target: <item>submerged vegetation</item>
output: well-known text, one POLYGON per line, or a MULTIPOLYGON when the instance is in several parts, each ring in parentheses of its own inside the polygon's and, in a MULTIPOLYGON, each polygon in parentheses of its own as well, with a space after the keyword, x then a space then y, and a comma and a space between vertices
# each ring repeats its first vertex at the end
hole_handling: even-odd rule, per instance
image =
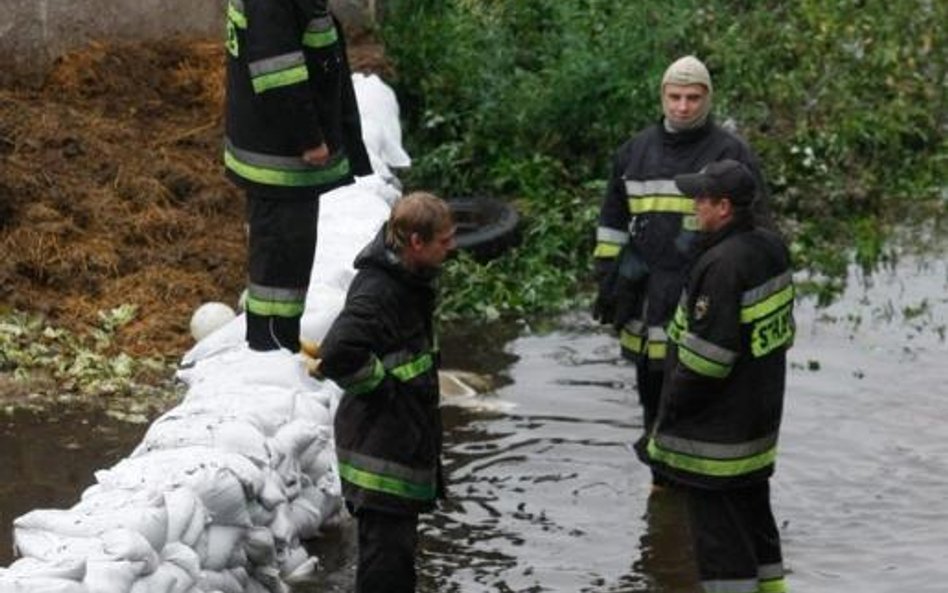
POLYGON ((0 378, 10 383, 6 388, 0 381, 0 396, 9 412, 17 407, 45 406, 54 401, 67 401, 77 398, 107 406, 116 416, 134 418, 120 404, 122 398, 135 397, 128 407, 137 416, 149 410, 142 402, 156 403, 175 396, 169 379, 174 367, 173 363, 161 357, 134 357, 116 350, 115 333, 136 317, 136 306, 124 305, 108 311, 99 312, 99 324, 80 334, 53 325, 42 315, 10 311, 0 314, 0 378), (30 391, 22 398, 9 398, 5 391, 22 392, 25 387, 30 391))
POLYGON ((555 311, 584 302, 587 296, 594 228, 611 154, 624 139, 660 116, 659 80, 667 64, 690 52, 707 62, 715 84, 715 118, 734 123, 762 157, 778 221, 790 241, 797 266, 812 278, 803 286, 827 303, 844 287, 846 266, 855 261, 870 271, 890 250, 892 228, 919 219, 935 220, 938 229, 948 201, 946 179, 946 50, 941 28, 948 19, 947 5, 929 0, 817 2, 646 1, 584 0, 396 0, 387 4, 382 35, 398 76, 395 82, 406 126, 408 148, 415 160, 405 184, 432 188, 447 196, 490 194, 514 201, 527 221, 521 246, 484 267, 463 256, 449 266, 443 311, 447 317, 489 317, 555 311))

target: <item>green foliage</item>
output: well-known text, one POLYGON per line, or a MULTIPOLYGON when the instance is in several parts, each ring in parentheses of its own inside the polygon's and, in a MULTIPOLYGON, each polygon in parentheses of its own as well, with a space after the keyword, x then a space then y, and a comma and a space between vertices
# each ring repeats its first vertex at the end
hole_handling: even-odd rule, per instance
POLYGON ((124 305, 99 314, 99 325, 81 336, 60 328, 51 327, 42 316, 13 311, 0 315, 0 372, 10 373, 15 380, 39 392, 46 388, 54 395, 70 394, 80 396, 155 395, 167 391, 167 381, 174 366, 159 358, 134 358, 124 353, 112 352, 115 332, 135 318, 136 306, 124 305))
POLYGON ((884 253, 890 230, 909 213, 944 216, 946 177, 946 53, 941 30, 948 17, 946 3, 918 0, 897 3, 865 0, 783 2, 714 0, 677 2, 598 0, 397 0, 388 4, 382 34, 399 76, 395 83, 406 122, 406 144, 416 161, 405 183, 430 188, 448 197, 488 193, 514 199, 527 221, 524 244, 505 258, 482 267, 462 257, 448 269, 445 315, 522 314, 561 308, 575 301, 590 269, 589 250, 604 178, 614 149, 627 137, 660 115, 659 80, 668 62, 692 52, 708 63, 715 83, 715 112, 718 120, 733 119, 761 156, 772 190, 775 210, 792 243, 797 264, 813 272, 815 291, 828 301, 844 285, 846 266, 853 260, 870 270, 884 253))

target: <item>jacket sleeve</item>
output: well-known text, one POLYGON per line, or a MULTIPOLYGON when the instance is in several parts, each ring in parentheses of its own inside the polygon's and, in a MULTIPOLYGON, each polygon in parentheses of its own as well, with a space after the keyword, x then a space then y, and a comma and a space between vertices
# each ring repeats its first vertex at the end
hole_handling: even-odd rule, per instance
POLYGON ((348 61, 346 42, 343 30, 340 23, 333 16, 333 20, 338 31, 340 49, 342 76, 342 106, 343 130, 347 156, 352 167, 353 174, 359 176, 369 175, 373 172, 367 150, 364 144, 361 125, 361 118, 352 80, 352 76, 348 61))
POLYGON ((244 0, 247 17, 246 44, 246 61, 253 87, 261 108, 269 121, 295 142, 300 155, 307 149, 317 147, 324 141, 314 100, 309 90, 308 73, 302 46, 303 31, 297 6, 290 0, 244 0))
POLYGON ((718 261, 707 266, 696 280, 688 286, 688 299, 680 305, 672 324, 678 328, 672 332, 677 348, 677 364, 670 370, 669 383, 669 397, 674 398, 679 409, 701 407, 702 402, 717 395, 724 386, 741 352, 740 314, 741 296, 738 274, 731 262, 718 261))
POLYGON ((630 217, 626 197, 625 184, 623 176, 624 166, 622 155, 625 151, 621 148, 614 158, 612 167, 599 217, 594 256, 597 268, 597 275, 601 276, 608 272, 615 263, 623 245, 629 241, 628 227, 630 217))
POLYGON ((321 347, 322 362, 320 367, 323 374, 335 382, 347 393, 356 395, 380 391, 384 392, 391 389, 391 382, 386 380, 386 372, 376 349, 385 331, 377 307, 369 296, 364 294, 355 296, 347 302, 345 307, 329 329, 321 347))

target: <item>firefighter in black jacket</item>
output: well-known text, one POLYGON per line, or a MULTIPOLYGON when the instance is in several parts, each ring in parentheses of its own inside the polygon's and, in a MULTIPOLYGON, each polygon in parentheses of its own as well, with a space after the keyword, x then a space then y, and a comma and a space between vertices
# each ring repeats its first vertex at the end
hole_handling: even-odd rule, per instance
POLYGON ((693 56, 686 56, 672 63, 664 74, 660 88, 664 119, 646 128, 618 149, 600 214, 595 253, 596 270, 600 285, 592 316, 603 323, 612 324, 619 332, 622 355, 636 363, 637 388, 643 411, 645 433, 651 428, 657 411, 666 347, 665 327, 672 315, 683 285, 696 229, 693 200, 676 189, 673 179, 678 174, 694 172, 711 162, 731 157, 749 166, 764 188, 756 155, 742 139, 716 125, 710 117, 713 89, 709 73, 704 64, 693 56))
POLYGON ((333 324, 321 345, 319 371, 345 390, 335 418, 335 438, 344 499, 358 522, 359 555, 356 582, 357 592, 414 592, 418 513, 431 510, 437 498, 443 497, 441 455, 442 431, 439 403, 437 339, 433 325, 436 292, 435 282, 440 266, 454 245, 455 227, 447 204, 431 194, 416 192, 399 200, 376 238, 358 256, 355 263, 358 272, 350 286, 344 308, 333 324))
POLYGON ((299 350, 299 328, 315 252, 319 194, 352 182, 354 176, 372 172, 361 136, 361 128, 341 30, 328 11, 326 0, 229 0, 227 11, 227 90, 224 159, 228 177, 245 191, 249 234, 249 281, 246 304, 247 340, 253 350, 269 350, 283 347, 295 352, 299 350))
POLYGON ((700 576, 705 591, 785 592, 779 533, 771 510, 768 479, 773 473, 785 389, 786 353, 794 338, 793 302, 794 296, 788 250, 776 233, 755 226, 750 211, 755 191, 755 179, 746 166, 731 159, 707 165, 700 173, 675 177, 680 192, 695 198, 697 222, 702 234, 698 255, 668 331, 670 343, 659 412, 651 435, 638 443, 638 453, 653 469, 685 490, 700 576))

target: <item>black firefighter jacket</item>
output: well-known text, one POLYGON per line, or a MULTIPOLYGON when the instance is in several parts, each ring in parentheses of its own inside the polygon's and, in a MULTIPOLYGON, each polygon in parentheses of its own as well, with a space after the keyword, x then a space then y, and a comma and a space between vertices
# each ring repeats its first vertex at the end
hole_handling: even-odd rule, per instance
POLYGON ((773 471, 785 388, 786 352, 793 342, 795 330, 793 311, 794 292, 787 249, 776 233, 753 227, 750 222, 732 225, 709 237, 710 247, 697 258, 674 316, 668 328, 670 344, 658 416, 651 436, 639 443, 639 453, 652 467, 677 481, 697 488, 725 488, 745 485, 768 478, 773 471))
POLYGON ((623 356, 635 360, 648 360, 651 371, 661 372, 666 350, 665 326, 673 314, 685 280, 687 268, 693 258, 696 225, 693 198, 681 194, 674 182, 675 175, 696 172, 709 163, 730 158, 746 164, 758 181, 758 202, 765 202, 764 184, 757 157, 743 140, 712 122, 710 118, 704 126, 684 132, 672 133, 666 131, 662 122, 655 123, 642 131, 617 150, 600 215, 595 254, 597 271, 601 278, 608 278, 618 264, 618 256, 639 258, 646 273, 637 284, 626 283, 621 294, 614 294, 616 317, 612 321, 619 330, 623 356))
POLYGON ((229 0, 227 11, 227 73, 226 130, 224 157, 228 177, 239 186, 263 196, 276 197, 310 197, 352 181, 352 176, 370 174, 371 168, 361 136, 361 126, 341 29, 328 12, 326 0, 229 0), (325 141, 331 156, 326 164, 314 167, 300 158, 305 150, 317 147, 325 141))
POLYGON ((364 508, 396 513, 414 513, 430 510, 443 492, 441 469, 442 425, 439 406, 438 357, 433 321, 435 302, 434 274, 425 277, 409 272, 394 253, 384 246, 384 226, 375 239, 356 258, 357 275, 350 286, 344 308, 329 330, 322 345, 322 372, 345 390, 335 417, 335 437, 344 498, 355 513, 364 508))

